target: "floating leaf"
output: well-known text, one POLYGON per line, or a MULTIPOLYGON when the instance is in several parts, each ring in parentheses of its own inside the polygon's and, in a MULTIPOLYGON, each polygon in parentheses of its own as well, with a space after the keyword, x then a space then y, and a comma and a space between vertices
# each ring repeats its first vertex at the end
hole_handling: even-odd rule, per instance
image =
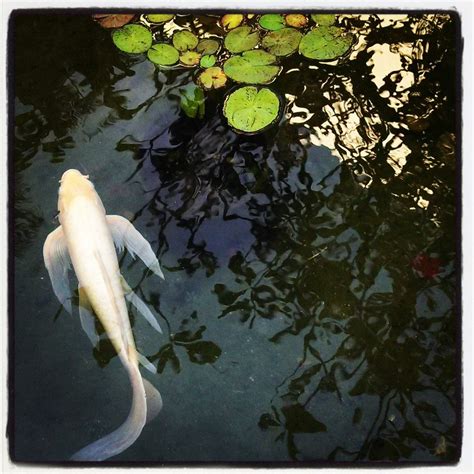
POLYGON ((227 79, 226 75, 220 67, 210 67, 204 71, 199 75, 198 80, 199 84, 206 89, 216 89, 222 87, 226 84, 227 79))
POLYGON ((180 55, 180 62, 185 65, 188 66, 195 66, 199 64, 201 58, 201 54, 195 51, 186 51, 180 55))
POLYGON ((346 53, 351 47, 353 40, 353 36, 349 34, 344 34, 344 31, 340 28, 332 26, 323 26, 310 30, 302 39, 299 46, 299 52, 307 58, 321 60, 332 60, 346 53))
POLYGON ((265 14, 260 17, 259 22, 260 26, 265 29, 275 31, 281 29, 285 27, 285 20, 283 15, 277 14, 265 14))
POLYGON ((146 20, 150 22, 151 23, 158 24, 165 23, 173 19, 175 15, 171 14, 149 14, 145 16, 146 20))
POLYGON ((174 32, 173 39, 173 46, 181 52, 194 49, 198 43, 198 39, 192 32, 184 30, 174 32))
POLYGON ((96 14, 92 16, 102 27, 107 28, 119 28, 130 22, 134 18, 135 14, 96 14))
POLYGON ((226 75, 237 82, 252 84, 266 84, 271 82, 280 71, 280 67, 275 64, 276 58, 274 55, 262 50, 246 51, 240 56, 233 56, 224 63, 224 71, 226 75))
POLYGON ((262 46, 272 54, 279 56, 286 56, 293 53, 297 50, 302 37, 302 34, 298 31, 292 28, 285 28, 278 31, 274 31, 267 34, 262 41, 262 46))
POLYGON ((158 65, 165 66, 170 66, 177 63, 179 59, 179 53, 177 49, 172 46, 168 44, 163 43, 159 43, 153 45, 148 51, 147 55, 149 60, 158 65))
POLYGON ((280 109, 280 102, 278 96, 268 88, 259 88, 252 86, 246 86, 238 89, 227 96, 224 105, 224 115, 227 119, 230 125, 238 131, 253 133, 259 132, 271 124, 277 119, 280 109))
POLYGON ((123 27, 112 32, 112 39, 117 48, 127 53, 139 54, 148 50, 152 44, 152 34, 150 30, 142 25, 130 24, 123 27))
POLYGON ((287 14, 289 15, 285 15, 285 21, 287 25, 293 27, 298 28, 302 28, 306 26, 308 22, 308 20, 306 16, 302 14, 287 14))
POLYGON ((217 40, 211 39, 204 39, 200 41, 196 47, 196 51, 202 54, 203 55, 211 55, 217 52, 219 48, 219 43, 217 40))
POLYGON ((205 98, 203 90, 199 87, 191 83, 184 87, 179 89, 180 97, 180 105, 182 109, 188 117, 193 118, 197 117, 201 119, 204 115, 205 109, 205 98))
POLYGON ((258 32, 254 32, 249 26, 241 26, 229 32, 226 37, 224 43, 226 48, 232 53, 238 53, 249 50, 253 49, 257 45, 259 40, 259 36, 258 32))
POLYGON ((200 66, 203 68, 209 68, 215 65, 216 61, 216 57, 213 55, 203 55, 200 61, 200 66))
POLYGON ((312 14, 311 16, 312 20, 320 26, 329 26, 334 24, 337 17, 333 14, 312 14))
POLYGON ((235 28, 239 26, 242 22, 244 18, 245 17, 241 14, 226 14, 220 19, 220 23, 222 27, 228 30, 234 29, 235 28))

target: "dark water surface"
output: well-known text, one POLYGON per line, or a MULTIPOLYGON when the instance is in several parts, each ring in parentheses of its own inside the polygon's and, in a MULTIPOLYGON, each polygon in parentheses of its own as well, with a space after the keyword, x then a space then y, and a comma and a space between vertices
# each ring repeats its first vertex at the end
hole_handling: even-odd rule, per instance
MULTIPOLYGON (((284 70, 272 85, 287 105, 279 124, 253 137, 232 132, 220 111, 226 89, 207 93, 205 118, 191 120, 180 110, 178 89, 193 81, 193 69, 158 70, 144 55, 130 56, 117 51, 108 33, 85 15, 21 14, 11 22, 15 110, 14 167, 14 282, 12 455, 19 461, 61 461, 124 422, 132 397, 126 372, 106 341, 94 351, 80 326, 76 306, 72 317, 60 310, 42 260, 43 241, 56 226, 58 180, 66 169, 75 168, 90 175, 108 213, 126 216, 143 233, 160 259, 166 279, 160 280, 125 254, 121 266, 126 279, 158 315, 165 334, 159 336, 140 316, 132 317, 137 345, 158 367, 159 374, 147 377, 161 392, 165 407, 133 446, 112 460, 158 462, 181 461, 454 461, 459 455, 458 317, 456 227, 456 19, 447 15, 423 15, 394 18, 372 15, 341 16, 340 22, 358 37, 350 57, 339 64, 320 64, 297 55, 285 60, 284 70)), ((211 27, 217 19, 189 15, 177 18, 178 24, 211 27)))

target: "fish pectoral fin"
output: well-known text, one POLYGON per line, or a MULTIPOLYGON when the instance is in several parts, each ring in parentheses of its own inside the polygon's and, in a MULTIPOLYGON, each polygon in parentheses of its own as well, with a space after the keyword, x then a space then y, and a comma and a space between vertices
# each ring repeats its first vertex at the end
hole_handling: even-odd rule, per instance
POLYGON ((124 294, 126 300, 130 302, 137 310, 148 322, 154 329, 160 333, 162 333, 162 330, 156 318, 147 306, 130 287, 122 275, 121 278, 121 282, 124 294))
POLYGON ((80 286, 78 287, 79 299, 79 313, 81 325, 91 342, 95 348, 98 344, 100 338, 96 330, 95 325, 95 318, 92 307, 90 303, 84 288, 80 286))
POLYGON ((157 370, 155 366, 144 356, 137 351, 137 358, 139 363, 145 368, 152 373, 155 374, 157 373, 157 370))
POLYGON ((142 378, 143 383, 145 391, 146 398, 147 410, 146 423, 148 423, 154 419, 158 415, 162 408, 163 404, 161 395, 159 391, 146 379, 142 378))
POLYGON ((125 247, 135 259, 135 255, 143 261, 147 267, 151 270, 158 276, 165 279, 158 260, 149 243, 135 228, 126 218, 116 215, 107 215, 106 219, 115 244, 120 251, 125 247))
POLYGON ((71 266, 71 263, 66 241, 62 227, 61 225, 47 236, 46 240, 43 247, 43 254, 44 262, 48 272, 52 285, 54 293, 65 309, 72 315, 71 300, 72 296, 67 273, 71 266))

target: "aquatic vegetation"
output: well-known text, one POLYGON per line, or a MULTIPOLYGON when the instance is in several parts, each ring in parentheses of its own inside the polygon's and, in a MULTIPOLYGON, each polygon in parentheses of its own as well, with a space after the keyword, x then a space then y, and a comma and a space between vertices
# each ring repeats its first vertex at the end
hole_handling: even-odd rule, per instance
POLYGON ((224 64, 223 70, 228 77, 239 83, 254 84, 268 84, 272 82, 279 72, 280 68, 276 63, 276 56, 267 52, 260 50, 245 51, 241 56, 233 56, 227 60, 224 64))
POLYGON ((193 118, 201 118, 204 116, 205 108, 205 97, 203 92, 201 88, 193 84, 188 84, 187 86, 179 89, 180 99, 180 105, 183 110, 188 117, 193 118))
POLYGON ((259 19, 259 25, 263 28, 267 30, 276 31, 281 29, 285 27, 285 17, 281 14, 263 14, 259 19))
POLYGON ((242 23, 244 19, 244 15, 240 14, 226 14, 221 17, 220 22, 221 26, 225 29, 228 30, 236 28, 242 23))
POLYGON ((148 59, 154 63, 158 65, 165 66, 170 66, 176 64, 180 58, 179 51, 171 45, 164 43, 156 43, 151 46, 147 53, 148 59))
POLYGON ((262 47, 272 54, 279 56, 287 56, 298 50, 298 47, 302 38, 302 34, 298 31, 292 28, 284 28, 277 31, 271 32, 264 36, 262 40, 262 47))
POLYGON ((227 81, 227 76, 224 72, 220 67, 212 67, 215 62, 211 56, 206 56, 211 59, 205 62, 210 65, 202 65, 200 66, 208 68, 200 74, 198 78, 198 83, 205 89, 217 89, 225 86, 227 81))
MULTIPOLYGON (((354 36, 341 27, 332 26, 336 21, 336 15, 310 15, 314 25, 307 27, 310 23, 308 15, 293 13, 295 14, 267 14, 259 15, 227 14, 216 20, 216 25, 224 31, 224 35, 211 37, 191 31, 188 26, 184 28, 166 30, 165 26, 176 21, 176 15, 154 14, 146 14, 139 20, 146 25, 138 23, 126 26, 113 32, 113 40, 119 49, 128 53, 146 52, 149 59, 159 67, 198 67, 212 70, 198 73, 195 77, 195 83, 207 91, 224 87, 231 83, 226 79, 243 84, 268 84, 274 81, 285 67, 280 61, 297 52, 309 59, 322 61, 333 60, 347 54, 353 44, 354 36), (159 34, 160 41, 150 45, 151 28, 164 28, 159 34), (148 28, 149 35, 144 32, 143 28, 148 28), (224 48, 220 48, 221 40, 224 48)), ((237 132, 247 132, 233 123, 233 129, 237 132)))
POLYGON ((340 28, 329 26, 321 26, 321 27, 313 29, 303 36, 299 45, 299 52, 304 56, 311 59, 324 60, 333 60, 346 53, 349 49, 353 41, 353 36, 351 35, 344 34, 344 31, 340 28))
POLYGON ((145 26, 134 24, 129 24, 112 32, 112 39, 117 48, 127 53, 137 54, 145 52, 149 50, 152 44, 152 33, 145 26))
POLYGON ((238 89, 228 95, 224 104, 224 116, 227 118, 230 125, 238 130, 250 133, 255 133, 265 128, 271 124, 277 119, 280 109, 280 102, 278 96, 268 88, 259 88, 251 86, 247 86, 238 89))

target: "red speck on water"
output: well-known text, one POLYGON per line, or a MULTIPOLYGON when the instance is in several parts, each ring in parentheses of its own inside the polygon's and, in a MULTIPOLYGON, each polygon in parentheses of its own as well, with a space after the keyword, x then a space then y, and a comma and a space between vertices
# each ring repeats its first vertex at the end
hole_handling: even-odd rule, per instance
POLYGON ((440 267, 441 263, 440 259, 430 256, 423 252, 422 252, 413 259, 411 263, 412 268, 416 271, 419 276, 424 278, 431 279, 438 275, 440 272, 440 267))

